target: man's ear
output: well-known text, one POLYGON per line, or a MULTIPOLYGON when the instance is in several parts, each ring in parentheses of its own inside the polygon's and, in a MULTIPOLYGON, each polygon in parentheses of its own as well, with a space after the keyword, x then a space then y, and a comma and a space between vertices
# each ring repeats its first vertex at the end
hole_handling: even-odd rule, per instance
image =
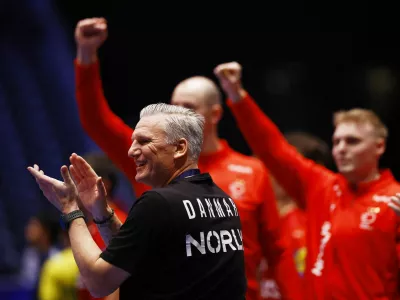
POLYGON ((381 157, 385 151, 386 149, 386 143, 384 139, 383 138, 379 138, 377 141, 376 145, 376 149, 378 157, 381 157))
POLYGON ((188 143, 186 139, 185 138, 180 138, 176 144, 176 149, 174 154, 174 158, 177 159, 184 157, 188 152, 188 143))
POLYGON ((223 110, 221 105, 219 104, 213 104, 211 107, 211 121, 213 125, 217 125, 221 119, 223 115, 223 110))

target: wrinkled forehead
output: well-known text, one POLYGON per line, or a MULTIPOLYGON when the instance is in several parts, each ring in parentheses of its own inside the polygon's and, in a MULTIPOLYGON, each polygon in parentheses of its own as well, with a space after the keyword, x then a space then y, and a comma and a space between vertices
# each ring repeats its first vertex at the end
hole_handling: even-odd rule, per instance
POLYGON ((137 124, 133 133, 132 134, 132 139, 134 139, 138 137, 153 137, 166 134, 165 133, 164 127, 165 123, 165 116, 161 115, 155 115, 151 116, 148 116, 141 118, 137 124))
POLYGON ((375 130, 371 123, 363 122, 362 123, 356 122, 342 122, 337 125, 334 132, 333 136, 334 138, 349 137, 349 136, 353 137, 364 138, 371 137, 375 137, 375 130))

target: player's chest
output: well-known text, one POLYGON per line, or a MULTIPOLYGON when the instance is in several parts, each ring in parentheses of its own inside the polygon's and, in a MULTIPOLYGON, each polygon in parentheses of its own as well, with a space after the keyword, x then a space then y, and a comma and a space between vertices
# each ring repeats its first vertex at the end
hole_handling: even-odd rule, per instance
POLYGON ((210 173, 215 183, 234 200, 240 207, 241 203, 246 203, 250 201, 256 197, 254 189, 255 181, 255 177, 252 169, 238 164, 223 164, 219 165, 208 166, 204 171, 210 173))
POLYGON ((366 241, 373 237, 377 237, 380 239, 395 239, 397 224, 397 219, 395 214, 387 204, 389 196, 376 194, 371 194, 362 196, 358 196, 351 193, 347 193, 337 198, 330 206, 330 216, 332 227, 332 235, 339 238, 344 242, 366 241))

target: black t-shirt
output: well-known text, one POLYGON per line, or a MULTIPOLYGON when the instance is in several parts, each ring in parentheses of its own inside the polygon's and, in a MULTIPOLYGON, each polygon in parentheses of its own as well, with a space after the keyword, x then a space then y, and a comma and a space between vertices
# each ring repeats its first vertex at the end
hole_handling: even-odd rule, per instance
POLYGON ((155 299, 176 299, 193 300, 198 299, 217 300, 245 300, 246 284, 241 226, 237 209, 232 199, 217 186, 213 182, 209 174, 201 174, 187 178, 173 181, 165 187, 152 190, 144 193, 133 206, 125 222, 122 226, 117 236, 112 239, 108 247, 101 255, 104 260, 132 274, 120 287, 120 299, 150 300, 155 299))

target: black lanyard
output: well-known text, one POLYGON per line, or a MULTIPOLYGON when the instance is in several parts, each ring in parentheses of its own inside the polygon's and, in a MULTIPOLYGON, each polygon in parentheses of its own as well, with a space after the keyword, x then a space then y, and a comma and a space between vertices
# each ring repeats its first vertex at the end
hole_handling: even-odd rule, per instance
POLYGON ((200 170, 198 169, 189 169, 191 170, 187 170, 182 173, 175 178, 174 177, 174 181, 177 180, 179 180, 196 175, 200 174, 200 170))

